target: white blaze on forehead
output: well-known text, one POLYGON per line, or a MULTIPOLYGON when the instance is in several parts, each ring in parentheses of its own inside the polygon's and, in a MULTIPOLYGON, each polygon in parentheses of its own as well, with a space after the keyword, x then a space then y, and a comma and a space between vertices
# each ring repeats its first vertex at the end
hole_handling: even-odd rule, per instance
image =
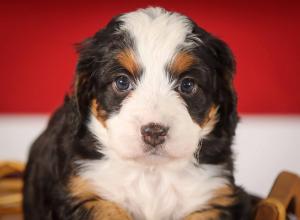
POLYGON ((121 30, 125 30, 129 32, 135 43, 135 49, 145 72, 151 71, 151 74, 162 74, 162 71, 167 63, 174 55, 178 46, 183 46, 187 47, 192 43, 185 42, 186 37, 192 30, 192 25, 188 18, 180 14, 166 11, 161 8, 149 8, 145 9, 141 9, 124 15, 119 18, 125 23, 121 26, 121 30))

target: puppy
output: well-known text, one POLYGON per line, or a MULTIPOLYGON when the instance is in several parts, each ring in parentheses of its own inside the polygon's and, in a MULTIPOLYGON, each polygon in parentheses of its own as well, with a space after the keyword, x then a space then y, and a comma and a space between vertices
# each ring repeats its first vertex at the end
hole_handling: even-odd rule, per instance
POLYGON ((104 28, 78 46, 79 57, 73 92, 66 97, 63 105, 53 114, 46 129, 32 146, 25 174, 24 199, 25 220, 98 220, 102 219, 119 220, 170 220, 247 219, 249 212, 248 197, 234 182, 231 146, 238 118, 236 108, 237 99, 232 82, 235 69, 235 63, 232 53, 226 44, 198 26, 186 16, 159 8, 147 8, 117 16, 104 28))

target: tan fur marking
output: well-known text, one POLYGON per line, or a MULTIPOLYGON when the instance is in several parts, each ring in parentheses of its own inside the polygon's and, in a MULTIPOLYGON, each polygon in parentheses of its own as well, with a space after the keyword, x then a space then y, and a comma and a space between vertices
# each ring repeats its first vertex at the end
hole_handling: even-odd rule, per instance
POLYGON ((236 200, 235 201, 234 193, 234 189, 228 185, 219 189, 214 192, 215 194, 214 198, 209 201, 210 206, 215 206, 213 205, 228 207, 226 206, 230 206, 234 204, 236 200))
POLYGON ((223 187, 218 189, 214 192, 214 197, 210 200, 208 201, 208 205, 207 205, 209 209, 201 211, 197 211, 187 216, 184 220, 218 220, 220 216, 221 212, 222 211, 213 207, 216 206, 220 206, 227 207, 233 205, 235 202, 234 194, 234 190, 231 186, 227 185, 223 187))
POLYGON ((91 111, 92 113, 103 126, 106 127, 106 125, 107 113, 103 110, 102 110, 100 105, 98 104, 96 99, 93 99, 92 102, 91 107, 91 111))
POLYGON ((86 199, 90 197, 94 197, 95 195, 93 191, 91 190, 92 188, 90 184, 88 182, 77 176, 73 177, 72 177, 69 183, 68 187, 70 192, 73 197, 81 198, 82 199, 86 199))
POLYGON ((86 201, 83 206, 87 209, 92 211, 91 212, 92 218, 94 220, 124 220, 131 220, 130 216, 127 214, 125 210, 124 210, 116 204, 112 202, 104 200, 99 197, 93 192, 92 187, 87 181, 77 176, 76 177, 72 177, 69 183, 69 190, 72 196, 81 201, 86 201))
POLYGON ((209 112, 208 112, 206 117, 200 125, 202 128, 206 126, 208 123, 212 123, 214 124, 216 123, 218 119, 218 115, 217 113, 218 109, 216 105, 214 104, 213 104, 210 109, 209 112))
POLYGON ((132 50, 127 48, 119 53, 118 53, 116 57, 120 64, 126 69, 134 76, 137 76, 139 73, 139 66, 137 62, 136 58, 133 51, 132 50))
POLYGON ((196 63, 197 60, 196 59, 194 56, 186 52, 181 52, 177 54, 176 55, 174 59, 171 64, 170 71, 175 75, 179 75, 188 70, 192 65, 196 63))
POLYGON ((219 210, 215 209, 210 209, 212 210, 209 210, 201 212, 196 212, 191 214, 187 216, 184 220, 218 220, 220 216, 221 212, 219 210))

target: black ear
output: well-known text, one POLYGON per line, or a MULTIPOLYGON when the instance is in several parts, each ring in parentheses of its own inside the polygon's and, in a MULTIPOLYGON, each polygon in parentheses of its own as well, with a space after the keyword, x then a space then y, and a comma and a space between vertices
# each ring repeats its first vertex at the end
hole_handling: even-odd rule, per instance
POLYGON ((196 42, 201 49, 200 56, 206 57, 206 60, 211 67, 214 68, 218 75, 220 77, 230 82, 233 78, 235 71, 236 66, 235 59, 232 52, 226 43, 218 38, 214 36, 198 26, 197 24, 192 21, 191 22, 194 26, 191 37, 191 40, 198 39, 196 42))
POLYGON ((199 52, 200 57, 203 57, 207 63, 206 63, 215 74, 214 75, 215 104, 219 106, 219 122, 217 127, 214 131, 218 136, 222 136, 226 135, 230 142, 235 132, 236 125, 238 120, 237 109, 237 99, 235 90, 233 84, 233 77, 235 72, 236 66, 235 60, 232 52, 226 43, 199 27, 194 23, 193 37, 194 35, 200 40, 196 43, 200 46, 199 52))
POLYGON ((216 37, 210 36, 207 41, 206 44, 208 48, 211 52, 216 60, 217 64, 217 71, 220 76, 227 80, 232 80, 233 76, 235 72, 236 66, 235 60, 233 54, 231 50, 226 43, 216 37))
POLYGON ((81 43, 76 45, 76 50, 79 56, 78 63, 77 62, 76 72, 73 91, 74 91, 74 97, 76 101, 80 114, 83 119, 88 115, 90 103, 94 95, 94 87, 92 77, 94 65, 94 61, 95 57, 93 54, 94 46, 94 41, 91 37, 81 43))
POLYGON ((212 91, 213 103, 218 106, 218 121, 213 130, 209 135, 209 137, 203 141, 203 146, 200 154, 197 156, 200 163, 211 163, 215 164, 220 163, 228 165, 229 169, 232 169, 231 150, 231 146, 238 120, 237 107, 237 99, 235 90, 233 84, 233 79, 236 66, 234 57, 230 49, 225 42, 215 37, 199 27, 195 27, 194 32, 194 39, 195 35, 199 40, 196 42, 199 46, 197 51, 199 56, 207 66, 210 71, 212 78, 212 91))
POLYGON ((79 56, 78 63, 77 63, 75 80, 74 87, 74 93, 77 100, 78 106, 81 114, 86 116, 90 108, 91 100, 96 97, 96 84, 95 79, 104 72, 105 72, 104 63, 112 62, 111 55, 113 50, 116 43, 122 42, 118 35, 114 34, 121 24, 121 22, 116 20, 119 17, 114 17, 107 26, 100 30, 93 36, 87 39, 81 43, 76 45, 76 50, 79 56))
POLYGON ((214 66, 216 74, 215 84, 216 88, 215 95, 216 93, 216 98, 215 102, 219 105, 219 129, 215 130, 223 135, 226 134, 230 141, 235 133, 236 126, 238 121, 237 106, 237 98, 233 83, 233 77, 235 72, 236 66, 235 60, 232 52, 226 43, 219 39, 209 34, 204 41, 204 45, 210 52, 214 60, 214 66))

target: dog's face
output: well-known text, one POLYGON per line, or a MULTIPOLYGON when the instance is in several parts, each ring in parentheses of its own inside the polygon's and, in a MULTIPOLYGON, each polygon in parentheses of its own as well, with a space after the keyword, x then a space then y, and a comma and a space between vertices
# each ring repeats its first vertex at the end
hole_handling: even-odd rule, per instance
MULTIPOLYGON (((234 92, 231 85, 234 62, 230 52, 225 44, 198 27, 186 17, 176 13, 167 12, 159 8, 149 8, 119 16, 109 23, 107 27, 82 44, 79 49, 80 57, 77 70, 76 93, 81 114, 87 119, 87 126, 100 143, 99 149, 105 156, 148 164, 159 164, 177 160, 191 160, 199 148, 202 139, 209 137, 218 124, 222 125, 230 115, 235 109, 234 92)), ((219 129, 221 136, 224 129, 219 129)))

